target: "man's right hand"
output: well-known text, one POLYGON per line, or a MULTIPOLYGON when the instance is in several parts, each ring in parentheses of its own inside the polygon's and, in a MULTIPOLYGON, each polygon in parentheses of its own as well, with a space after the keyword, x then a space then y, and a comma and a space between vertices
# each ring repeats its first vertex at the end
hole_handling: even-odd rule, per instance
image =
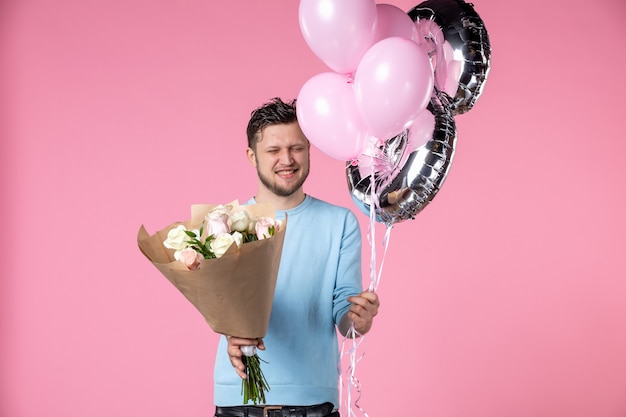
POLYGON ((226 336, 228 344, 227 351, 230 361, 236 372, 242 379, 246 379, 245 366, 242 360, 243 354, 241 350, 241 346, 254 346, 258 349, 265 350, 265 346, 261 338, 255 339, 251 339, 239 338, 231 336, 226 336))

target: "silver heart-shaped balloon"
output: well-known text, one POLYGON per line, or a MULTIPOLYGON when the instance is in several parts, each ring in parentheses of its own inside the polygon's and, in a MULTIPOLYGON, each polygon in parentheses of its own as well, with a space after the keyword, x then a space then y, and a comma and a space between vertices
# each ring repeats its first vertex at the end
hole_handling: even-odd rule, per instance
POLYGON ((414 218, 436 195, 448 174, 454 156, 456 139, 456 127, 451 108, 450 97, 446 94, 435 91, 427 108, 434 115, 435 125, 431 139, 424 145, 416 149, 410 149, 410 128, 385 142, 371 151, 369 155, 363 155, 356 161, 346 167, 348 185, 353 201, 362 212, 369 216, 372 203, 377 221, 389 227, 398 222, 414 218))
POLYGON ((453 55, 463 58, 459 76, 457 80, 458 86, 456 93, 448 92, 452 97, 452 115, 462 114, 470 110, 477 101, 483 90, 490 69, 491 53, 491 48, 488 34, 483 21, 476 12, 472 4, 459 0, 426 0, 408 11, 408 15, 416 23, 423 19, 432 21, 442 29, 444 40, 448 42, 453 51, 453 55))

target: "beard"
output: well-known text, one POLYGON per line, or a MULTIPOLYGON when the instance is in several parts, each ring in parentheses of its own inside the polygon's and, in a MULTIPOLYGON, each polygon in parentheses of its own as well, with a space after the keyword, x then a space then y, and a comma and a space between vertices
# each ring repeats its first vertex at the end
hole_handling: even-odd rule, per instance
POLYGON ((259 169, 257 164, 257 173, 260 180, 263 185, 269 190, 276 195, 282 197, 289 197, 301 188, 308 176, 309 172, 309 168, 307 167, 305 172, 301 166, 299 170, 302 174, 301 178, 295 183, 289 186, 280 186, 274 181, 264 175, 259 169))

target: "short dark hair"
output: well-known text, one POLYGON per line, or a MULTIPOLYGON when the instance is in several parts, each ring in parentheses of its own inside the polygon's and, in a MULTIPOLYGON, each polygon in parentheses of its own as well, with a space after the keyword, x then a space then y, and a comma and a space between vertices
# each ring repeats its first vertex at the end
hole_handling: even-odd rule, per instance
POLYGON ((275 97, 251 112, 251 117, 248 123, 247 130, 248 146, 254 149, 256 144, 260 138, 261 133, 264 128, 270 125, 283 124, 289 124, 297 121, 296 106, 296 98, 285 103, 280 97, 275 97))

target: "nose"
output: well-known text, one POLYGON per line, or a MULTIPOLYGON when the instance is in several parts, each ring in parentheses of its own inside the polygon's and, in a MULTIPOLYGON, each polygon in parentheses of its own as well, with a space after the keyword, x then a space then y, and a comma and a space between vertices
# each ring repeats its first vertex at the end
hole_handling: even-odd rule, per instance
POLYGON ((294 160, 292 154, 289 149, 285 149, 280 153, 279 158, 280 163, 286 165, 290 165, 294 160))

